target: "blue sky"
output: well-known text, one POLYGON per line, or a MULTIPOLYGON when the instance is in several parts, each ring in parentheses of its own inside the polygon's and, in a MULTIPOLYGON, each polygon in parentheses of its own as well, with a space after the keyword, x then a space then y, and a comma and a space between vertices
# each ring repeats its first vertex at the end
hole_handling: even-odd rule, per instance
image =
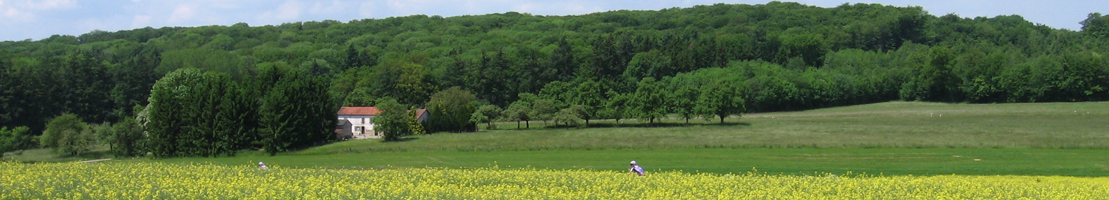
MULTIPOLYGON (((374 18, 420 14, 445 16, 476 15, 513 11, 538 15, 575 15, 614 10, 656 10, 664 8, 722 3, 763 4, 770 1, 736 0, 497 0, 246 0, 105 0, 99 1, 77 0, 0 0, 0 40, 42 39, 56 34, 69 35, 79 35, 93 30, 116 31, 147 27, 223 25, 245 22, 252 26, 299 21, 316 21, 331 19, 345 22, 353 19, 374 18)), ((877 3, 900 6, 921 6, 934 16, 952 13, 965 17, 1008 15, 1017 14, 1032 22, 1059 28, 1080 30, 1079 22, 1092 12, 1109 13, 1109 0, 1068 0, 1052 1, 1014 0, 1010 1, 994 0, 882 0, 860 1, 834 0, 796 0, 800 3, 825 7, 832 7, 846 3, 877 3)))

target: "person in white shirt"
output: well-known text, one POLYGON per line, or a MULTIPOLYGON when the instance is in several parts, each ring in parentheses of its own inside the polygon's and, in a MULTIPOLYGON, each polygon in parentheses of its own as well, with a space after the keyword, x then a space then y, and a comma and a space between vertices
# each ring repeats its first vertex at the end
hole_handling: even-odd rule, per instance
POLYGON ((636 161, 632 160, 630 164, 631 168, 629 169, 629 173, 635 173, 641 176, 645 175, 645 171, 638 165, 637 165, 636 161))

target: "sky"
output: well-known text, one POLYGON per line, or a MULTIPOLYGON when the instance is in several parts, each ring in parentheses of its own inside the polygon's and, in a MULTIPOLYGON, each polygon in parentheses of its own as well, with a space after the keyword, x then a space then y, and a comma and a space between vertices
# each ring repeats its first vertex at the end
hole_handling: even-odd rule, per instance
MULTIPOLYGON (((244 21, 251 26, 276 25, 286 22, 334 20, 345 22, 356 19, 373 18, 377 19, 418 14, 445 16, 478 15, 513 11, 538 15, 577 15, 614 10, 656 10, 675 7, 686 7, 719 3, 738 4, 766 4, 767 0, 315 0, 118 0, 0 0, 0 41, 23 40, 29 39, 38 40, 54 35, 80 35, 94 30, 111 31, 127 30, 148 27, 187 27, 211 25, 230 25, 244 21)), ((1109 14, 1109 1, 1103 0, 884 0, 859 1, 839 0, 795 0, 799 3, 824 7, 833 7, 846 3, 876 3, 899 6, 921 6, 932 15, 955 14, 964 17, 1011 15, 1020 15, 1031 22, 1057 28, 1080 30, 1080 23, 1089 13, 1098 12, 1109 14)))

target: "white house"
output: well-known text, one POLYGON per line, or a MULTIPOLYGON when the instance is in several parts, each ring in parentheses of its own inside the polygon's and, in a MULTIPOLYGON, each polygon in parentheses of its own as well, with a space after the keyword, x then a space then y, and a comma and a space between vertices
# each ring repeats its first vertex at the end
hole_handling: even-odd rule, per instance
MULTIPOLYGON (((355 139, 374 138, 378 138, 382 137, 381 133, 374 131, 374 127, 373 118, 381 112, 376 107, 343 107, 337 112, 338 120, 336 133, 339 138, 351 138, 355 139)), ((427 109, 417 109, 417 120, 423 123, 426 123, 429 116, 427 109)))
POLYGON ((375 132, 372 120, 373 117, 380 113, 381 111, 374 107, 341 107, 337 114, 339 121, 346 121, 346 123, 341 122, 339 123, 344 125, 349 124, 350 132, 351 136, 356 139, 369 138, 380 138, 381 136, 379 133, 375 132))

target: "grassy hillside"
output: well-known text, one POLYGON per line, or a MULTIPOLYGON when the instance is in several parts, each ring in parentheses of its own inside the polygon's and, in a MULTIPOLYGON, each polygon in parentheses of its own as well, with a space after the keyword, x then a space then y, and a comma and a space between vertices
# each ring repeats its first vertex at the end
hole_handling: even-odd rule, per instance
POLYGON ((358 140, 341 142, 297 152, 292 154, 328 154, 352 152, 407 151, 426 150, 534 150, 557 149, 647 149, 670 148, 725 148, 848 147, 881 148, 898 147, 923 148, 937 147, 998 148, 1109 148, 1109 134, 1104 134, 1109 120, 1109 102, 996 104, 954 104, 911 102, 888 102, 882 103, 794 112, 784 112, 749 114, 739 118, 728 118, 724 125, 697 119, 686 125, 683 120, 672 118, 655 127, 643 127, 647 123, 634 120, 593 122, 598 128, 573 129, 563 128, 543 128, 543 122, 531 122, 532 129, 514 130, 516 122, 501 123, 496 126, 507 130, 487 130, 474 133, 425 135, 410 137, 409 141, 388 143, 375 140, 358 140))

